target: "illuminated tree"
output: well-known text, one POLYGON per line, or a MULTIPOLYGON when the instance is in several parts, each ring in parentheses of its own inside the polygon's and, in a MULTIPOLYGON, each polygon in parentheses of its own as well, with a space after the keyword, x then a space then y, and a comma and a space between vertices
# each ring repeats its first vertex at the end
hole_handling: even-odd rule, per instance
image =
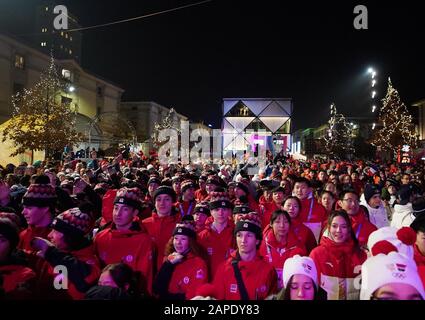
POLYGON ((10 156, 15 156, 28 150, 35 151, 40 151, 45 150, 45 156, 48 157, 55 151, 61 151, 67 146, 79 145, 83 138, 82 134, 76 131, 76 117, 77 111, 71 107, 69 103, 62 101, 62 95, 66 89, 66 85, 58 75, 53 58, 52 56, 48 69, 42 72, 39 82, 29 89, 24 89, 23 93, 18 93, 12 97, 12 101, 13 109, 12 116, 3 132, 3 142, 9 139, 13 142, 14 151, 10 156))
POLYGON ((353 137, 352 126, 348 123, 343 115, 337 112, 335 104, 331 104, 331 117, 328 122, 328 127, 327 134, 324 139, 325 143, 325 148, 329 155, 344 158, 354 153, 353 142, 353 137))
POLYGON ((408 145, 412 148, 416 147, 418 138, 415 131, 415 127, 412 122, 412 118, 403 102, 401 100, 398 91, 393 87, 390 79, 389 78, 386 97, 383 100, 383 106, 380 110, 378 121, 378 128, 374 133, 372 137, 371 143, 379 148, 383 151, 390 151, 394 154, 396 153, 400 146, 408 145))

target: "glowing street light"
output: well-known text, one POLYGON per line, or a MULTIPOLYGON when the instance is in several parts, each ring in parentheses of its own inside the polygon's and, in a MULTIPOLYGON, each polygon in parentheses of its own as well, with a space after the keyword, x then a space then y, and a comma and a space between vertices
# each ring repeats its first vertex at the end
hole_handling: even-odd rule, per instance
POLYGON ((367 71, 367 72, 371 74, 374 73, 374 69, 370 67, 369 67, 367 71))
POLYGON ((375 98, 376 94, 376 91, 372 91, 372 98, 375 98))
POLYGON ((372 130, 374 130, 376 125, 377 124, 373 123, 372 128, 372 130))
POLYGON ((376 108, 376 106, 374 104, 372 107, 372 112, 375 112, 376 108))
POLYGON ((70 86, 68 89, 69 92, 74 92, 75 91, 75 87, 74 86, 70 86))
POLYGON ((376 75, 376 73, 374 70, 372 73, 372 77, 371 75, 372 79, 374 79, 376 75))
POLYGON ((376 81, 374 78, 372 81, 372 85, 371 83, 372 87, 374 87, 376 83, 376 81))

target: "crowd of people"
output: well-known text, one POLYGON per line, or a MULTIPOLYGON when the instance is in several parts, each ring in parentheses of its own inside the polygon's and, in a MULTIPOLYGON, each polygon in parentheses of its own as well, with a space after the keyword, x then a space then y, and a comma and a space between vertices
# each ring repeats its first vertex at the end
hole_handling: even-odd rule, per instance
POLYGON ((230 300, 391 300, 398 299, 425 300, 425 171, 422 164, 406 165, 379 162, 323 160, 298 161, 290 157, 272 158, 253 175, 245 163, 160 164, 157 154, 130 153, 126 158, 121 154, 110 160, 99 158, 92 152, 88 161, 69 158, 63 162, 39 161, 33 164, 8 165, 0 168, 0 297, 7 299, 151 299, 172 300, 205 299, 230 300))

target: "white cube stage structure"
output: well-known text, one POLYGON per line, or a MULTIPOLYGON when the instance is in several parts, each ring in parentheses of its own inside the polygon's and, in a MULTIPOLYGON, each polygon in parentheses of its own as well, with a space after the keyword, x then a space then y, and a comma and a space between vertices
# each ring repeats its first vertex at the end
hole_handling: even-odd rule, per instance
POLYGON ((223 153, 243 151, 247 150, 251 146, 253 151, 258 146, 265 145, 274 152, 278 152, 282 150, 285 152, 289 151, 291 144, 291 119, 293 106, 290 98, 227 98, 223 100, 223 119, 222 123, 223 143, 223 153))

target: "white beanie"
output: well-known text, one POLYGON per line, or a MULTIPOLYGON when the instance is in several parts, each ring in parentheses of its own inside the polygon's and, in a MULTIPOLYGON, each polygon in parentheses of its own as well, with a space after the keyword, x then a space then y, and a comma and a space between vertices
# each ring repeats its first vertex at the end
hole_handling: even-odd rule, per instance
POLYGON ((283 268, 283 284, 285 288, 293 275, 297 274, 301 274, 310 277, 318 289, 318 275, 316 266, 312 258, 305 256, 295 255, 285 261, 283 268))
POLYGON ((421 295, 424 300, 425 298, 425 294, 423 285, 419 276, 416 264, 413 259, 409 259, 404 255, 394 251, 386 255, 381 253, 375 256, 370 257, 363 263, 361 272, 362 276, 360 296, 360 300, 370 300, 371 295, 378 289, 383 286, 392 283, 408 284, 415 288, 421 295))
POLYGON ((407 244, 401 240, 399 236, 400 232, 405 231, 405 228, 399 229, 392 227, 383 227, 371 233, 368 239, 368 243, 367 244, 370 251, 373 256, 372 249, 377 242, 385 240, 391 243, 397 250, 401 254, 402 254, 411 259, 413 259, 414 253, 414 249, 413 245, 407 244))

